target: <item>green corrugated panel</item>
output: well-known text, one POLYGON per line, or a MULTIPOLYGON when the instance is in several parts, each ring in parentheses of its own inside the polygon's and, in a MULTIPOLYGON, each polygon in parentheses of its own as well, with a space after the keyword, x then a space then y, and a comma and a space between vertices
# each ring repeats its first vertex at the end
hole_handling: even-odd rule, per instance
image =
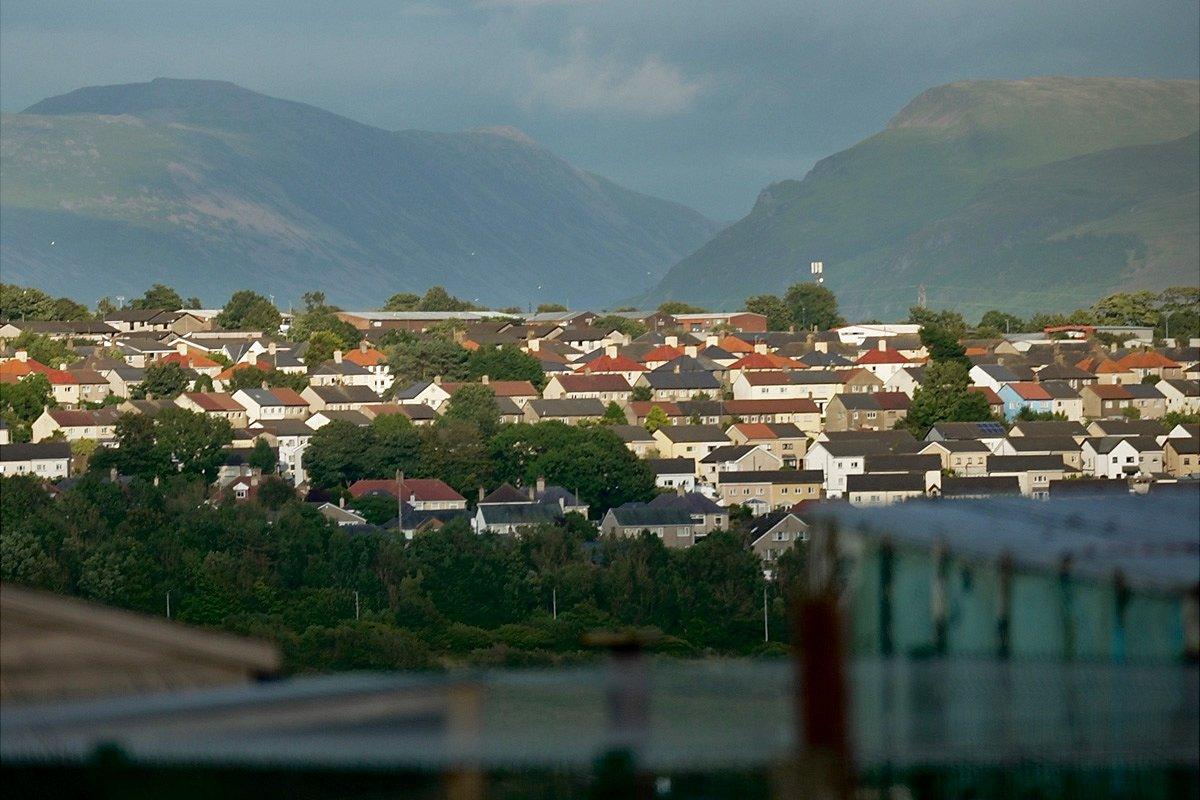
POLYGON ((932 614, 932 583, 933 569, 928 553, 909 549, 895 548, 895 559, 893 606, 893 633, 896 655, 932 655, 935 643, 935 632, 932 614))
POLYGON ((1084 661, 1111 660, 1113 653, 1114 617, 1116 593, 1113 585, 1074 581, 1071 583, 1075 642, 1075 659, 1084 661))
POLYGON ((997 651, 998 574, 994 566, 957 562, 951 567, 947 590, 949 599, 948 654, 952 656, 993 657, 997 651))
POLYGON ((1182 627, 1182 612, 1176 599, 1134 594, 1130 599, 1125 613, 1125 659, 1130 662, 1159 661, 1181 661, 1185 647, 1182 627))
POLYGON ((865 548, 860 561, 850 566, 852 609, 851 652, 858 655, 881 655, 881 575, 882 571, 881 554, 878 547, 872 545, 865 548))
POLYGON ((1011 638, 1013 658, 1063 659, 1066 655, 1062 598, 1057 574, 1033 574, 1016 572, 1013 576, 1012 587, 1012 615, 1011 638))

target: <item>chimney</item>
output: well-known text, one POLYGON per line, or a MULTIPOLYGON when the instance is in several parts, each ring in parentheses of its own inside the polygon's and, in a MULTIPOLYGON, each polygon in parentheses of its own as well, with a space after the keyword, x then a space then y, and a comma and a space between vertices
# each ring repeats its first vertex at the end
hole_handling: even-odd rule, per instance
POLYGON ((186 356, 188 352, 187 344, 182 341, 176 342, 176 349, 179 355, 186 356))
POLYGON ((256 487, 259 483, 259 474, 252 474, 250 478, 250 483, 251 487, 256 487))
POLYGON ((793 323, 792 325, 789 325, 788 330, 789 333, 794 334, 796 331, 796 327, 793 323))
POLYGON ((265 380, 261 382, 261 387, 263 390, 267 390, 269 388, 268 384, 269 383, 265 380))
POLYGON ((685 493, 685 488, 682 482, 676 488, 676 492, 678 496, 682 497, 685 493))
POLYGON ((15 354, 16 360, 23 363, 28 361, 28 352, 22 349, 21 350, 17 350, 15 354))
POLYGON ((880 337, 877 344, 877 349, 882 352, 886 350, 886 341, 884 337, 880 337))
POLYGON ((613 344, 609 344, 605 346, 605 355, 611 358, 615 358, 618 353, 618 349, 617 345, 613 344))
POLYGON ((268 342, 267 350, 268 354, 272 356, 276 356, 277 348, 275 341, 268 342))
POLYGON ((814 348, 816 352, 824 353, 828 353, 828 342, 824 341, 816 341, 814 344, 814 348))
POLYGON ((466 332, 462 330, 456 329, 453 333, 453 339, 456 343, 461 345, 466 339, 466 332))
POLYGON ((696 345, 688 345, 683 348, 686 356, 692 357, 696 357, 698 353, 698 349, 696 345))
POLYGON ((345 499, 344 495, 339 497, 339 508, 345 509, 345 499))
POLYGON ((483 502, 485 495, 485 488, 482 486, 478 486, 478 502, 483 502))
POLYGON ((442 382, 442 376, 440 375, 435 375, 433 379, 433 383, 436 385, 440 386, 442 382))
POLYGON ((360 352, 364 354, 368 352, 368 343, 366 339, 365 339, 360 342, 360 352))
POLYGON ((766 343, 761 341, 756 341, 753 346, 753 352, 760 354, 765 354, 769 351, 766 343))
POLYGON ((341 364, 343 359, 343 352, 339 349, 334 351, 333 355, 333 359, 336 364, 341 364))
POLYGON ((66 371, 67 367, 68 366, 66 362, 60 362, 59 366, 59 370, 62 371, 66 371))
POLYGON ((538 495, 544 493, 546 486, 545 476, 539 476, 536 481, 536 490, 538 495))
POLYGON ((680 365, 677 363, 673 365, 673 373, 677 375, 681 373, 680 365))
POLYGON ((489 375, 485 374, 480 377, 481 385, 488 385, 490 381, 489 375))
POLYGON ((530 501, 536 500, 535 486, 529 486, 527 489, 528 496, 530 501))
POLYGON ((565 499, 563 496, 559 496, 558 501, 560 508, 561 513, 565 514, 565 499))
POLYGON ((527 348, 529 352, 534 353, 539 352, 540 348, 540 339, 535 338, 531 338, 527 340, 527 348))
POLYGON ((716 335, 710 335, 705 336, 705 341, 706 347, 713 347, 717 346, 719 339, 716 335))
POLYGON ((671 334, 673 335, 667 335, 664 340, 666 345, 670 347, 678 347, 678 336, 671 334))

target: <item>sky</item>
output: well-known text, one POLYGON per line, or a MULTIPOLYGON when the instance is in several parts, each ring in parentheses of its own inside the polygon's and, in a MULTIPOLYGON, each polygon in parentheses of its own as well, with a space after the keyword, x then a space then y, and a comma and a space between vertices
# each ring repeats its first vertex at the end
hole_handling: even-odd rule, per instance
POLYGON ((836 0, 462 0, 297 2, 4 0, 0 5, 0 109, 9 113, 80 86, 147 81, 156 77, 222 79, 262 93, 309 103, 382 128, 446 130, 512 125, 570 162, 635 189, 685 203, 723 223, 748 213, 759 191, 771 182, 801 177, 816 161, 872 134, 924 88, 970 78, 1016 78, 1048 74, 1196 78, 1200 72, 1200 3, 1196 0, 990 0, 836 0))

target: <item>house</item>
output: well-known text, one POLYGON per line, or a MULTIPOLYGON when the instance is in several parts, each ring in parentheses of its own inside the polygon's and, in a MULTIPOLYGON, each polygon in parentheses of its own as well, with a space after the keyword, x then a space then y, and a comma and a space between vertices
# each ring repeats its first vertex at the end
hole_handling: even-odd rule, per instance
POLYGON ((1166 398, 1154 385, 1139 383, 1127 385, 1123 387, 1132 397, 1130 407, 1136 410, 1140 419, 1158 419, 1166 414, 1166 398))
POLYGON ((1164 447, 1155 438, 1146 436, 1105 436, 1087 438, 1082 445, 1083 470, 1094 477, 1110 479, 1135 476, 1150 477, 1164 472, 1164 447))
POLYGON ((80 404, 80 386, 77 378, 66 370, 66 363, 55 369, 29 357, 25 350, 17 350, 13 358, 0 363, 0 381, 14 381, 23 380, 32 375, 39 374, 45 377, 50 384, 54 401, 61 406, 74 407, 80 404))
POLYGON ((910 365, 897 370, 884 384, 883 391, 902 391, 910 397, 914 396, 916 390, 921 387, 925 379, 926 369, 925 365, 917 366, 910 365))
POLYGON ((846 480, 849 475, 863 473, 867 454, 883 454, 897 452, 914 452, 919 446, 907 431, 865 431, 861 432, 827 432, 810 446, 804 460, 805 469, 821 471, 824 476, 824 487, 827 497, 842 498, 847 485, 846 480), (851 437, 845 434, 858 434, 851 437))
POLYGON ((767 331, 767 318, 761 314, 743 311, 728 313, 716 313, 712 312, 672 314, 673 321, 685 332, 708 332, 720 328, 731 329, 740 333, 755 333, 767 331))
POLYGON ((618 507, 610 508, 601 522, 601 532, 607 535, 621 537, 637 537, 644 531, 661 539, 666 547, 673 549, 691 547, 697 540, 695 526, 687 510, 679 508, 653 508, 643 503, 627 503, 618 507))
POLYGON ((279 470, 284 477, 290 478, 295 486, 305 483, 307 478, 303 462, 303 454, 309 443, 314 430, 299 419, 292 418, 275 420, 259 421, 252 425, 250 430, 262 432, 269 444, 278 449, 279 457, 279 470))
POLYGON ((144 381, 146 371, 142 368, 130 366, 122 362, 121 366, 105 367, 97 370, 109 383, 111 394, 121 397, 131 397, 134 390, 144 381))
POLYGON ((358 411, 369 405, 377 404, 380 399, 370 387, 365 385, 310 385, 299 394, 306 402, 312 412, 327 411, 358 411))
POLYGON ((599 421, 603 416, 606 410, 604 402, 594 398, 584 399, 533 399, 526 404, 523 412, 525 421, 532 423, 548 421, 558 421, 570 425, 575 425, 585 421, 599 421))
POLYGON ((965 477, 947 476, 942 478, 939 495, 942 499, 986 499, 1007 496, 1021 496, 1022 492, 1019 478, 1015 476, 979 476, 965 477))
POLYGON ((439 418, 437 413, 431 408, 423 404, 401 403, 374 403, 362 406, 359 411, 373 420, 381 416, 392 414, 398 414, 403 416, 416 426, 427 426, 432 424, 439 418))
POLYGON ((853 505, 867 506, 886 505, 910 499, 923 497, 926 493, 926 480, 924 475, 919 473, 888 473, 884 474, 848 474, 845 489, 846 499, 853 505))
POLYGON ((1082 443, 1083 439, 1089 435, 1087 430, 1079 421, 1043 420, 1036 421, 1015 421, 1008 433, 1008 437, 1043 437, 1048 436, 1065 437, 1069 436, 1075 439, 1077 443, 1082 443))
POLYGON ((128 365, 141 368, 145 368, 156 361, 177 352, 176 347, 155 339, 141 338, 119 338, 115 343, 123 358, 128 365))
POLYGON ((1141 436, 1156 437, 1162 435, 1162 426, 1159 422, 1151 420, 1135 420, 1120 417, 1116 418, 1093 420, 1088 424, 1087 429, 1089 436, 1141 436))
POLYGON ((987 461, 992 452, 982 441, 974 439, 964 440, 939 440, 925 443, 918 452, 924 455, 937 455, 941 462, 941 469, 956 476, 982 476, 987 474, 987 461))
POLYGON ((838 394, 833 396, 825 407, 826 430, 831 431, 864 430, 890 430, 895 428, 897 423, 905 418, 910 402, 909 396, 901 391, 889 392, 880 391, 868 394, 838 394))
POLYGON ((1160 380, 1168 378, 1182 378, 1182 365, 1177 362, 1154 350, 1142 350, 1129 353, 1117 361, 1117 365, 1123 370, 1133 375, 1132 383, 1140 383, 1149 378, 1160 380))
POLYGON ((1007 420, 1015 419, 1021 411, 1026 409, 1034 413, 1053 413, 1053 398, 1042 384, 1031 382, 1014 382, 1003 384, 996 392, 1004 403, 1004 415, 1007 420))
POLYGON ((1079 474, 1079 470, 1066 464, 1059 455, 998 455, 989 457, 988 466, 989 475, 995 477, 1017 477, 1022 495, 1042 499, 1048 498, 1050 482, 1079 474))
POLYGON ((625 378, 618 374, 562 374, 552 376, 548 381, 542 395, 546 399, 576 399, 595 398, 604 403, 615 402, 625 406, 631 398, 632 388, 625 378))
POLYGON ((674 425, 660 427, 652 433, 657 443, 656 447, 661 458, 690 458, 698 462, 714 450, 729 444, 729 440, 721 427, 716 425, 674 425))
POLYGON ((248 418, 251 422, 262 420, 303 419, 309 414, 309 404, 307 400, 290 388, 280 387, 264 388, 245 388, 233 393, 232 398, 246 410, 248 418))
POLYGON ((796 468, 801 462, 806 452, 807 436, 795 423, 764 423, 740 422, 732 425, 726 430, 726 435, 733 444, 741 444, 756 445, 777 456, 785 467, 796 468))
POLYGON ((748 529, 748 538, 750 547, 759 558, 770 578, 770 568, 780 555, 797 543, 807 541, 809 526, 793 512, 786 510, 778 510, 761 515, 752 521, 748 529))
POLYGON ((827 402, 836 394, 842 391, 844 384, 844 376, 832 370, 809 369, 800 371, 756 372, 743 373, 731 384, 735 400, 811 399, 822 413, 827 402))
POLYGON ((756 515, 775 509, 794 506, 797 502, 821 499, 824 474, 817 470, 799 469, 778 470, 719 472, 716 478, 718 501, 727 507, 735 504, 750 507, 756 515))
POLYGON ((1163 445, 1163 462, 1164 470, 1167 474, 1177 478, 1200 475, 1200 438, 1194 437, 1183 438, 1168 438, 1163 445))
POLYGON ((639 458, 646 458, 657 453, 655 438, 641 425, 608 425, 609 430, 619 437, 630 451, 639 458))
POLYGON ((689 417, 677 403, 662 401, 630 401, 627 411, 627 415, 631 424, 644 425, 653 409, 658 408, 666 416, 668 425, 682 425, 687 424, 689 417))
POLYGON ((341 351, 335 351, 333 359, 319 364, 312 365, 307 371, 310 386, 314 387, 335 386, 358 386, 369 390, 378 397, 377 393, 371 387, 377 382, 376 377, 368 368, 343 358, 341 351))
POLYGON ((696 462, 689 458, 648 458, 645 462, 646 466, 655 477, 655 484, 657 488, 680 489, 691 493, 696 487, 696 462))
POLYGON ((175 398, 174 403, 178 406, 190 411, 228 420, 231 426, 236 429, 246 427, 249 421, 246 409, 242 406, 229 394, 212 392, 186 392, 175 398))
POLYGON ((980 441, 994 453, 1006 437, 1007 433, 1005 426, 1001 423, 993 420, 978 422, 944 422, 933 425, 925 437, 925 441, 935 441, 973 439, 980 441))
POLYGON ((79 367, 72 367, 67 370, 76 383, 78 394, 78 400, 80 404, 96 404, 103 403, 112 393, 112 386, 106 377, 96 370, 79 367))
POLYGON ((717 472, 776 470, 782 468, 782 459, 760 446, 751 444, 737 445, 730 444, 715 449, 697 462, 697 473, 702 480, 711 483, 716 483, 717 472))
POLYGON ((1056 362, 1036 368, 1034 378, 1037 382, 1044 383, 1052 381, 1064 382, 1077 391, 1086 385, 1091 385, 1097 383, 1097 377, 1092 373, 1082 369, 1075 365, 1056 362))
POLYGON ((116 408, 108 407, 94 410, 46 409, 31 425, 31 441, 37 443, 53 438, 59 433, 68 442, 86 439, 101 441, 109 441, 115 437, 115 426, 120 413, 116 408))
POLYGON ((911 364, 910 360, 897 351, 887 349, 885 340, 880 338, 877 348, 867 351, 855 361, 856 366, 866 370, 884 383, 892 377, 900 370, 911 364))
POLYGON ((689 399, 698 394, 719 395, 723 388, 721 383, 712 373, 702 370, 682 370, 679 365, 664 371, 656 370, 640 375, 636 380, 634 386, 645 386, 650 388, 653 400, 680 400, 689 399))
POLYGON ((688 513, 693 525, 693 535, 698 539, 716 530, 727 530, 729 526, 729 512, 705 495, 697 491, 686 492, 680 487, 673 493, 660 494, 650 501, 649 507, 655 509, 681 510, 688 513))
POLYGON ((39 443, 0 444, 0 476, 31 475, 47 480, 54 480, 69 477, 71 465, 71 445, 64 441, 51 441, 39 443))
POLYGON ((1162 379, 1155 386, 1164 397, 1166 410, 1169 413, 1195 414, 1200 412, 1200 381, 1180 379, 1162 379))
POLYGON ((1010 437, 1002 441, 994 452, 998 455, 1053 455, 1061 457, 1068 466, 1078 468, 1082 466, 1080 443, 1073 435, 1049 435, 1047 436, 1026 436, 1010 437))
POLYGON ((359 427, 365 427, 371 424, 371 418, 359 411, 353 410, 336 410, 328 409, 311 414, 303 423, 315 431, 332 422, 343 422, 359 427))
POLYGON ((317 507, 317 512, 340 527, 364 526, 368 525, 366 518, 355 512, 331 503, 326 502, 317 507))
POLYGON ((222 371, 222 365, 197 350, 190 349, 185 341, 180 341, 175 344, 176 352, 170 353, 158 359, 156 363, 169 364, 174 363, 186 370, 190 370, 199 374, 214 377, 222 371))
POLYGON ((940 488, 941 474, 941 458, 935 454, 905 453, 873 453, 864 456, 863 474, 879 475, 884 474, 919 474, 925 477, 925 490, 931 494, 940 488))
POLYGON ((976 364, 970 368, 969 375, 972 385, 989 388, 999 394, 1001 387, 1007 384, 1033 380, 1034 375, 1031 369, 1015 366, 1011 367, 996 363, 989 364, 976 364))
MULTIPOLYGON (((524 409, 530 401, 541 398, 538 391, 529 380, 491 380, 489 376, 483 374, 477 385, 487 386, 493 393, 497 399, 506 398, 514 402, 519 408, 524 409)), ((457 390, 468 384, 455 382, 445 382, 441 387, 452 397, 457 390)))
POLYGON ((360 479, 348 487, 349 494, 356 499, 369 494, 384 494, 396 499, 402 498, 408 506, 417 511, 466 509, 467 503, 465 498, 440 479, 428 479, 406 478, 401 482, 394 479, 360 479))
POLYGON ((176 320, 178 312, 161 309, 121 309, 105 315, 103 322, 120 333, 125 334, 135 333, 139 334, 154 333, 164 333, 170 331, 172 323, 176 320))
POLYGON ((621 376, 631 387, 642 374, 650 371, 648 367, 624 355, 618 355, 614 346, 612 352, 583 363, 577 370, 577 374, 590 374, 594 375, 607 374, 621 376))
POLYGON ((507 535, 519 534, 523 531, 540 525, 553 524, 563 518, 565 512, 558 504, 525 502, 506 504, 479 504, 471 521, 472 529, 477 533, 491 533, 507 535))
POLYGON ((1127 386, 1120 384, 1100 384, 1085 386, 1080 391, 1080 395, 1083 401, 1083 410, 1085 417, 1092 419, 1121 416, 1124 410, 1132 406, 1133 395, 1128 391, 1127 386))
POLYGON ((1061 416, 1070 421, 1079 422, 1084 419, 1083 406, 1083 400, 1076 389, 1066 382, 1054 380, 1040 382, 1039 384, 1051 398, 1051 412, 1061 416))
POLYGON ((347 351, 343 356, 344 361, 355 364, 365 369, 370 376, 367 384, 377 395, 381 395, 391 387, 395 380, 385 354, 381 351, 370 346, 367 341, 363 340, 358 349, 347 351))
POLYGON ((441 376, 437 376, 431 381, 418 381, 395 391, 393 395, 394 400, 403 404, 416 404, 425 405, 437 411, 450 397, 450 393, 442 384, 441 376))
POLYGON ((724 410, 729 417, 749 423, 794 424, 808 437, 813 438, 822 431, 821 409, 810 399, 735 400, 724 400, 724 410))

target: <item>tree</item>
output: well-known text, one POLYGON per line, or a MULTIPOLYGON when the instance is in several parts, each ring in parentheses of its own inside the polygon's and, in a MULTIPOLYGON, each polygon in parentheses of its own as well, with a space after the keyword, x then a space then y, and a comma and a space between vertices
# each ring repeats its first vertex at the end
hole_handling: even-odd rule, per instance
POLYGON ((969 391, 971 383, 967 366, 959 360, 935 361, 928 366, 923 384, 916 390, 905 419, 902 424, 920 439, 935 424, 945 421, 984 421, 992 418, 986 397, 982 393, 969 391))
POLYGON ((936 321, 929 321, 922 326, 919 332, 922 343, 928 350, 933 361, 957 361, 969 367, 970 363, 965 354, 965 349, 951 328, 943 326, 936 321))
POLYGON ((306 364, 311 367, 317 366, 333 358, 334 352, 342 349, 342 343, 337 334, 327 330, 319 330, 312 333, 309 337, 303 355, 306 364))
POLYGON ((643 402, 653 400, 653 391, 651 387, 645 384, 638 384, 632 387, 631 398, 634 401, 638 401, 643 402))
POLYGON ((386 311, 405 312, 418 310, 421 300, 420 295, 408 292, 403 292, 394 294, 389 298, 381 310, 386 311))
POLYGON ((465 384, 457 389, 447 402, 447 406, 442 419, 471 422, 485 437, 490 437, 498 430, 500 422, 500 412, 494 391, 484 384, 465 384))
POLYGON ((163 362, 159 361, 152 364, 146 368, 144 379, 141 384, 133 390, 133 397, 138 398, 152 397, 157 398, 173 398, 186 391, 198 375, 192 370, 187 369, 177 362, 163 362))
POLYGON ((388 414, 376 417, 371 424, 375 442, 368 459, 367 468, 374 477, 390 477, 401 471, 410 476, 421 474, 421 434, 403 414, 388 414))
POLYGON ((260 437, 256 440, 251 452, 247 459, 247 463, 250 467, 258 469, 263 473, 269 474, 276 472, 278 465, 277 456, 265 439, 260 437))
POLYGON ((556 303, 543 303, 538 305, 536 310, 538 314, 542 313, 565 312, 569 311, 568 307, 564 305, 556 303))
POLYGON ((228 420, 179 408, 165 408, 154 417, 153 424, 156 445, 167 454, 180 472, 201 476, 208 482, 212 482, 223 460, 223 448, 231 443, 233 435, 232 428, 228 420))
POLYGON ((12 340, 12 350, 25 350, 30 358, 48 366, 57 368, 64 364, 69 365, 79 360, 79 355, 64 342, 44 335, 36 334, 30 331, 25 331, 12 340))
POLYGON ((0 415, 12 428, 13 441, 28 441, 30 433, 29 427, 42 413, 45 408, 55 406, 52 387, 47 377, 37 372, 13 383, 0 382, 0 415))
POLYGON ((694 313, 704 313, 706 309, 678 300, 669 300, 664 302, 659 305, 657 310, 661 313, 670 315, 694 313))
POLYGON ((294 488, 284 479, 273 474, 260 481, 257 500, 269 509, 278 510, 287 502, 296 500, 296 493, 294 488))
POLYGON ((395 377, 394 388, 398 389, 419 380, 429 380, 439 375, 447 381, 460 381, 469 378, 468 361, 470 353, 452 340, 441 337, 428 337, 404 342, 392 349, 388 356, 388 362, 395 377))
POLYGON ((1188 339, 1200 336, 1200 288, 1193 286, 1169 287, 1158 296, 1160 319, 1156 335, 1180 339, 1188 339))
POLYGON ((476 306, 470 302, 460 299, 449 294, 443 286, 433 286, 426 291, 416 310, 438 312, 475 310, 476 306))
POLYGON ((626 414, 619 404, 614 401, 610 401, 607 405, 600 422, 607 425, 622 425, 627 424, 628 420, 626 414))
POLYGON ((118 417, 115 426, 115 437, 118 447, 114 450, 106 450, 93 454, 90 464, 92 469, 105 469, 113 465, 120 473, 128 475, 159 476, 171 473, 170 454, 156 441, 155 420, 145 414, 126 413, 118 417))
POLYGON ((531 382, 540 391, 546 383, 546 377, 539 360, 512 345, 506 345, 499 348, 482 347, 470 353, 466 366, 468 375, 475 380, 487 375, 490 379, 515 381, 524 380, 531 382))
POLYGON ((768 330, 783 331, 796 324, 793 318, 792 309, 779 297, 769 294, 764 294, 749 298, 746 302, 745 307, 748 312, 761 314, 766 317, 768 330))
POLYGON ((1132 326, 1154 326, 1159 322, 1158 299, 1151 291, 1139 291, 1131 293, 1116 293, 1105 297, 1093 304, 1090 310, 1091 317, 1097 325, 1132 326))
POLYGON ((655 405, 650 410, 646 417, 644 425, 648 431, 652 433, 662 427, 670 424, 670 420, 661 407, 655 405))
POLYGON ((370 474, 372 453, 375 443, 374 431, 368 426, 361 427, 339 419, 321 427, 312 436, 303 457, 305 469, 311 482, 317 487, 328 488, 340 485, 349 485, 362 478, 379 477, 370 474))
POLYGON ((915 306, 909 309, 909 323, 920 325, 924 328, 935 328, 945 332, 947 336, 956 341, 965 336, 967 327, 964 319, 958 312, 947 310, 936 312, 930 309, 915 306))
POLYGON ((791 311, 793 323, 805 330, 815 326, 819 331, 844 325, 845 321, 838 312, 838 304, 835 295, 823 285, 808 282, 791 285, 782 300, 791 311))
POLYGON ((649 330, 646 325, 637 319, 612 314, 599 317, 594 320, 593 327, 606 331, 615 330, 631 339, 635 339, 643 335, 649 330))
POLYGON ((129 307, 133 309, 153 309, 176 310, 181 309, 184 305, 183 299, 175 289, 162 283, 157 283, 147 290, 141 298, 136 298, 129 303, 129 307))
POLYGON ((1001 334, 1025 332, 1027 323, 1019 317, 1009 313, 996 310, 989 310, 982 315, 978 328, 985 329, 1001 334))
POLYGON ((478 428, 472 421, 450 417, 443 417, 438 424, 421 429, 422 446, 420 461, 424 474, 439 477, 449 485, 464 495, 474 492, 477 488, 491 483, 492 465, 488 457, 487 445, 478 428))
POLYGON ((263 370, 256 366, 246 365, 239 367, 232 372, 226 381, 226 390, 230 393, 249 388, 259 388, 264 382, 270 387, 281 387, 290 388, 298 392, 307 387, 308 383, 307 375, 300 373, 287 373, 275 369, 263 370))
POLYGON ((216 318, 216 322, 220 327, 230 330, 244 329, 261 330, 265 332, 274 332, 278 330, 282 321, 282 316, 269 299, 258 293, 251 290, 239 290, 234 293, 216 318))
POLYGON ((90 316, 86 307, 68 298, 54 298, 39 289, 19 286, 14 284, 0 283, 0 319, 19 320, 63 320, 86 319, 90 316))
POLYGON ((309 291, 302 294, 302 303, 306 312, 311 312, 326 307, 326 296, 324 292, 318 291, 309 291))

